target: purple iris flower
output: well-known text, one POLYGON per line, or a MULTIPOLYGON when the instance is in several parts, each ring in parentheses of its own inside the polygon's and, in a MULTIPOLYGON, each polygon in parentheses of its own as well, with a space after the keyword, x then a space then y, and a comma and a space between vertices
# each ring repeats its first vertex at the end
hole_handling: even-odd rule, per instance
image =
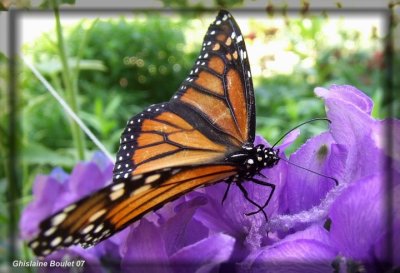
MULTIPOLYGON (((280 147, 281 158, 329 177, 318 176, 281 160, 275 168, 263 170, 259 179, 266 179, 276 186, 275 192, 265 211, 269 218, 268 223, 260 212, 249 217, 244 214, 257 210, 255 206, 247 201, 238 187, 231 186, 225 202, 220 204, 227 185, 222 183, 196 190, 169 203, 109 239, 90 249, 84 250, 77 246, 56 252, 45 259, 83 259, 89 261, 83 272, 100 272, 102 266, 116 272, 300 272, 388 272, 400 266, 400 249, 397 242, 400 237, 400 137, 400 122, 394 119, 376 120, 370 116, 373 104, 370 98, 353 86, 332 86, 328 89, 316 88, 315 93, 324 100, 328 117, 331 121, 330 130, 310 139, 287 159, 284 154, 285 148, 292 143, 298 134, 297 130, 287 136, 280 147), (335 180, 328 177, 337 178, 340 186, 335 186, 335 180), (387 139, 387 132, 392 132, 392 139, 387 139)), ((20 225, 22 238, 27 239, 35 233, 39 221, 64 206, 102 187, 111 181, 112 164, 98 152, 90 162, 77 164, 70 176, 57 167, 49 176, 37 176, 33 191, 34 198, 22 215, 20 225)), ((244 185, 252 201, 263 205, 272 189, 245 180, 244 185)), ((256 144, 270 145, 261 137, 257 137, 256 144)))

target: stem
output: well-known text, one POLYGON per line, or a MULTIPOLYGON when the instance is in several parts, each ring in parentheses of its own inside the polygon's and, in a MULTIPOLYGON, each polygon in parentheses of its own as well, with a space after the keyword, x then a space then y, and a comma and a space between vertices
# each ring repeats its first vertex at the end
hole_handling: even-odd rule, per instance
MULTIPOLYGON (((73 84, 72 85, 73 81, 70 68, 68 62, 68 57, 66 53, 65 46, 60 19, 59 10, 53 0, 56 25, 57 42, 61 62, 63 68, 62 75, 66 93, 66 98, 73 111, 77 114, 79 109, 78 105, 77 98, 78 93, 77 86, 73 84)), ((69 118, 70 122, 71 130, 74 143, 77 150, 77 156, 79 160, 83 160, 85 157, 85 149, 84 136, 80 130, 78 125, 69 118)))
MULTIPOLYGON (((7 168, 5 173, 7 180, 7 186, 6 195, 7 205, 6 205, 9 216, 7 225, 8 229, 8 242, 9 246, 8 253, 8 262, 11 264, 13 260, 18 259, 18 250, 17 246, 18 238, 18 223, 20 212, 17 202, 21 196, 21 189, 20 160, 19 156, 20 150, 20 146, 21 132, 19 116, 20 111, 19 104, 19 91, 17 81, 18 70, 16 54, 16 44, 10 41, 8 54, 9 58, 8 63, 8 103, 9 107, 8 126, 8 131, 6 143, 8 151, 7 158, 5 158, 7 168)), ((11 15, 9 22, 9 30, 15 30, 16 25, 15 16, 11 15)))
MULTIPOLYGON (((73 83, 75 88, 77 89, 78 83, 79 74, 80 72, 79 65, 83 55, 84 49, 86 48, 88 41, 88 37, 90 33, 91 32, 98 21, 98 18, 92 22, 92 23, 89 29, 85 31, 84 32, 80 45, 79 45, 77 54, 76 59, 76 64, 73 77, 73 83)), ((82 28, 83 30, 82 25, 78 25, 82 28)))

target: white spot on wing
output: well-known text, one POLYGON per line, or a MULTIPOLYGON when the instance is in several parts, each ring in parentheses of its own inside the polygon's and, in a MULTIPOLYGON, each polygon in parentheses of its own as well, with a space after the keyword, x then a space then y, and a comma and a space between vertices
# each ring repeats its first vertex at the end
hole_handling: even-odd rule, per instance
POLYGON ((150 185, 146 185, 141 187, 140 187, 131 194, 133 195, 137 195, 146 191, 150 189, 151 187, 150 185))
POLYGON ((59 225, 67 216, 67 214, 65 213, 61 213, 57 215, 52 218, 52 225, 55 226, 59 225))
POLYGON ((92 224, 84 228, 81 232, 82 234, 86 234, 90 232, 94 227, 94 225, 92 224))
POLYGON ((161 177, 161 174, 156 174, 152 175, 146 178, 145 180, 145 184, 148 184, 153 182, 157 180, 161 177))
POLYGON ((97 219, 101 216, 106 212, 106 209, 101 209, 103 210, 98 211, 91 216, 88 221, 91 222, 95 221, 97 219))
POLYGON ((55 232, 56 231, 56 227, 52 227, 49 229, 45 232, 44 231, 44 236, 49 236, 55 232))
POLYGON ((104 227, 103 224, 100 224, 99 227, 98 225, 94 231, 94 233, 99 233, 103 228, 104 227))
POLYGON ((120 190, 112 192, 109 196, 112 201, 113 201, 119 198, 123 195, 125 191, 124 189, 120 189, 120 190))
POLYGON ((76 204, 72 204, 70 205, 65 208, 64 208, 63 212, 65 212, 66 213, 71 211, 76 208, 76 204))
POLYGON ((30 246, 32 247, 30 248, 37 248, 39 246, 39 242, 37 241, 33 241, 35 242, 32 242, 30 246))
POLYGON ((60 237, 57 237, 51 241, 50 245, 54 247, 58 246, 62 241, 62 237, 58 236, 60 237))
POLYGON ((124 187, 124 183, 120 183, 118 184, 117 184, 111 187, 112 192, 113 191, 116 191, 122 189, 124 187))
POLYGON ((73 237, 72 236, 68 236, 64 241, 65 244, 68 244, 72 242, 73 237))
POLYGON ((140 174, 138 175, 132 176, 131 180, 134 181, 141 179, 143 176, 144 175, 140 174))

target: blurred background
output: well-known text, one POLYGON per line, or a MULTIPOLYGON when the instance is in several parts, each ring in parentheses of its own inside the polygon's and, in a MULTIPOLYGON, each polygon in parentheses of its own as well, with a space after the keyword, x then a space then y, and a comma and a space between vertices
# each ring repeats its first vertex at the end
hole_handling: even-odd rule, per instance
MULTIPOLYGON (((168 100, 187 76, 201 49, 202 38, 218 11, 152 11, 114 12, 98 14, 93 12, 35 12, 18 14, 17 52, 34 65, 84 122, 113 156, 117 152, 119 139, 128 118, 140 112, 148 105, 168 100)), ((387 76, 384 63, 387 19, 378 13, 361 14, 314 12, 276 12, 266 9, 258 12, 239 10, 231 11, 242 31, 246 44, 254 81, 257 109, 257 133, 272 143, 293 127, 304 121, 318 117, 325 117, 324 104, 312 93, 315 87, 328 87, 332 84, 350 84, 367 93, 375 102, 373 113, 374 118, 384 118, 388 116, 388 109, 398 102, 385 99, 385 80, 387 76)), ((70 118, 46 88, 23 62, 19 62, 16 79, 18 93, 16 134, 14 140, 19 148, 17 183, 14 190, 18 192, 17 211, 21 211, 32 199, 32 184, 37 174, 47 174, 55 167, 60 166, 68 172, 81 160, 89 159, 98 148, 70 118)), ((6 202, 6 193, 11 187, 6 183, 10 178, 7 162, 9 106, 5 95, 0 100, 1 158, 0 181, 1 202, 6 202)), ((7 206, 0 206, 0 258, 0 262, 4 262, 7 245, 7 227, 11 221, 7 206)), ((302 134, 288 153, 292 152, 310 137, 327 129, 327 124, 316 123, 301 127, 302 134)), ((1 80, 7 79, 9 73, 6 69, 7 57, 1 54, 1 80)), ((23 247, 17 250, 17 256, 24 257, 30 256, 29 250, 23 247)), ((13 222, 18 222, 18 212, 13 222)))
MULTIPOLYGON (((51 12, 47 17, 27 14, 21 17, 21 53, 32 62, 69 104, 77 109, 77 113, 112 154, 116 152, 119 142, 119 137, 128 119, 140 112, 148 105, 168 100, 187 76, 201 49, 202 38, 210 24, 216 16, 216 12, 136 12, 128 15, 113 14, 94 19, 92 14, 78 13, 61 14, 61 23, 66 56, 70 71, 72 82, 65 84, 65 73, 60 54, 54 16, 51 12)), ((233 13, 244 35, 249 56, 254 82, 257 110, 257 132, 272 143, 295 125, 312 118, 325 116, 323 102, 314 96, 313 89, 318 86, 327 87, 332 84, 351 84, 364 91, 377 102, 374 113, 377 118, 385 115, 381 110, 383 65, 382 45, 384 18, 377 16, 338 16, 322 17, 318 15, 303 18, 298 16, 272 17, 265 13, 237 11, 233 13)), ((26 149, 23 154, 25 161, 37 165, 38 169, 28 171, 31 180, 37 173, 48 172, 47 166, 58 165, 69 167, 75 165, 77 158, 68 117, 58 103, 29 69, 22 64, 19 79, 23 106, 21 119, 26 149)), ((300 142, 322 129, 327 129, 327 124, 309 124, 303 128, 303 137, 300 142)), ((93 143, 85 140, 85 154, 97 149, 93 143)))

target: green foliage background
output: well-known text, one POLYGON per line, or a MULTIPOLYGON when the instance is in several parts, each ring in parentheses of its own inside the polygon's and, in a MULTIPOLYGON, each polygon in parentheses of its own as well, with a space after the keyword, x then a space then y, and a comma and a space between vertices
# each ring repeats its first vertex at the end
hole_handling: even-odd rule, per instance
MULTIPOLYGON (((211 17, 205 17, 195 24, 186 17, 171 19, 168 15, 149 13, 142 13, 139 19, 129 20, 125 18, 95 21, 84 21, 77 25, 64 28, 67 52, 71 64, 75 66, 79 55, 79 67, 78 94, 79 115, 112 153, 117 150, 119 136, 127 120, 148 105, 168 100, 178 88, 182 80, 186 77, 198 54, 202 40, 200 36, 194 41, 186 38, 193 27, 203 26, 205 32, 211 17), (86 41, 83 49, 82 40, 86 41)), ((317 86, 328 86, 332 84, 352 84, 379 100, 381 95, 381 67, 371 64, 376 53, 329 46, 329 40, 324 32, 325 20, 321 18, 311 18, 311 27, 306 27, 301 19, 289 19, 285 28, 274 31, 267 27, 260 27, 254 19, 251 25, 255 36, 267 44, 283 35, 289 35, 292 48, 287 49, 300 57, 300 63, 291 75, 277 74, 267 78, 258 78, 254 79, 257 101, 257 132, 272 142, 295 125, 312 118, 325 116, 322 102, 314 96, 312 90, 317 86), (315 54, 315 66, 311 68, 301 66, 301 60, 309 57, 315 54)), ((31 72, 24 69, 21 85, 25 105, 24 110, 24 134, 29 145, 25 151, 28 160, 44 164, 56 163, 66 167, 75 165, 70 129, 64 112, 42 85, 32 76, 31 72), (48 150, 53 156, 47 154, 42 150, 48 150), (57 154, 63 157, 57 160, 57 154)), ((26 51, 32 53, 34 62, 40 70, 63 95, 64 87, 61 78, 62 68, 59 61, 55 33, 47 33, 33 44, 26 46, 26 51)), ((327 126, 316 124, 303 128, 304 136, 299 142, 327 126)), ((358 34, 340 30, 343 41, 351 40, 357 43, 358 34)), ((381 41, 377 38, 370 41, 378 51, 381 41)), ((92 143, 86 142, 88 151, 96 149, 92 143)), ((378 116, 382 114, 378 107, 374 113, 378 116)))

